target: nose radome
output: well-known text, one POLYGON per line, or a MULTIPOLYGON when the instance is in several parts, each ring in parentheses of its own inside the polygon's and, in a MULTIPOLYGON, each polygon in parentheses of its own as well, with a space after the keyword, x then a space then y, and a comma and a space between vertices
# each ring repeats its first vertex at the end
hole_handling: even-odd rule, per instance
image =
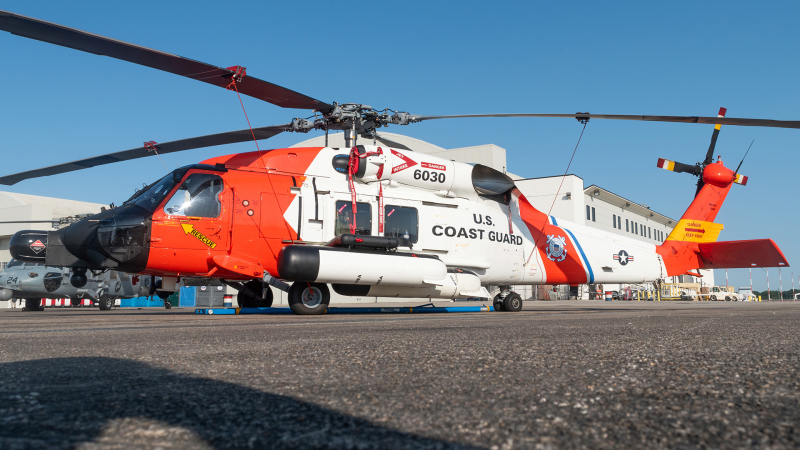
POLYGON ((144 269, 149 251, 149 244, 148 240, 150 228, 149 214, 134 205, 128 205, 93 216, 71 225, 64 230, 62 239, 63 247, 71 254, 83 261, 87 267, 98 269, 117 269, 135 273, 144 269))

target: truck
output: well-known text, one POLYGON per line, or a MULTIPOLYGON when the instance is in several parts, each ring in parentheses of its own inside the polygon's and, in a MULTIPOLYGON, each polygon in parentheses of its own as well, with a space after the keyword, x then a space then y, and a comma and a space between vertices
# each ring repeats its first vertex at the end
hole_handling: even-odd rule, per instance
POLYGON ((708 289, 708 293, 699 294, 698 296, 701 300, 712 301, 743 301, 745 297, 735 292, 733 287, 729 286, 712 286, 708 289))

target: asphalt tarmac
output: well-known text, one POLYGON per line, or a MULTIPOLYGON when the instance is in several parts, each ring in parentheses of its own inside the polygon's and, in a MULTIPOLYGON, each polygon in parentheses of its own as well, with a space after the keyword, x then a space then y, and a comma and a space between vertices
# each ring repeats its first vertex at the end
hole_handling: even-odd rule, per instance
POLYGON ((107 312, 91 309, 48 309, 43 312, 0 311, 0 449, 49 448, 113 449, 144 448, 498 448, 797 448, 800 444, 800 303, 698 303, 573 301, 569 302, 528 302, 521 313, 468 313, 415 315, 241 316, 195 315, 193 309, 117 309, 107 312))

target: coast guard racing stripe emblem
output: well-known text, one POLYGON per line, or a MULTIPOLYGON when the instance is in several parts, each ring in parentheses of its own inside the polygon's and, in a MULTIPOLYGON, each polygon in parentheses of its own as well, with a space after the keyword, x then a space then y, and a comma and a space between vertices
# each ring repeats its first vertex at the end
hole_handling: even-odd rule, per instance
POLYGON ((546 254, 549 259, 556 262, 562 262, 566 257, 567 252, 566 245, 566 241, 565 237, 553 235, 548 235, 547 240, 548 245, 546 254))

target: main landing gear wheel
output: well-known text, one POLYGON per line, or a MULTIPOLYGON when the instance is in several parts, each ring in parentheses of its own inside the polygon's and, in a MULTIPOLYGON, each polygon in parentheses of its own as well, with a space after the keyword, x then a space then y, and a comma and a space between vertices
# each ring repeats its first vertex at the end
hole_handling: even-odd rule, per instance
POLYGON ((102 298, 98 301, 99 305, 99 309, 104 311, 109 310, 114 306, 114 299, 109 297, 110 298, 102 298))
POLYGON ((259 280, 251 280, 243 285, 244 289, 240 290, 237 296, 237 301, 240 307, 248 308, 271 307, 273 303, 273 292, 269 286, 265 286, 263 282, 259 280))
POLYGON ((515 292, 510 292, 503 300, 503 310, 511 312, 519 312, 522 308, 522 299, 520 295, 515 292))
POLYGON ((25 301, 26 307, 22 310, 27 311, 42 311, 43 309, 41 306, 41 299, 26 299, 25 301))
POLYGON ((494 297, 493 304, 493 306, 494 310, 500 312, 504 311, 503 302, 503 300, 500 294, 499 294, 494 297))
POLYGON ((70 301, 71 306, 76 307, 81 305, 82 299, 78 298, 71 298, 70 301))
POLYGON ((288 292, 288 302, 293 312, 299 315, 318 315, 326 312, 330 301, 330 291, 326 284, 301 282, 293 283, 288 292))

